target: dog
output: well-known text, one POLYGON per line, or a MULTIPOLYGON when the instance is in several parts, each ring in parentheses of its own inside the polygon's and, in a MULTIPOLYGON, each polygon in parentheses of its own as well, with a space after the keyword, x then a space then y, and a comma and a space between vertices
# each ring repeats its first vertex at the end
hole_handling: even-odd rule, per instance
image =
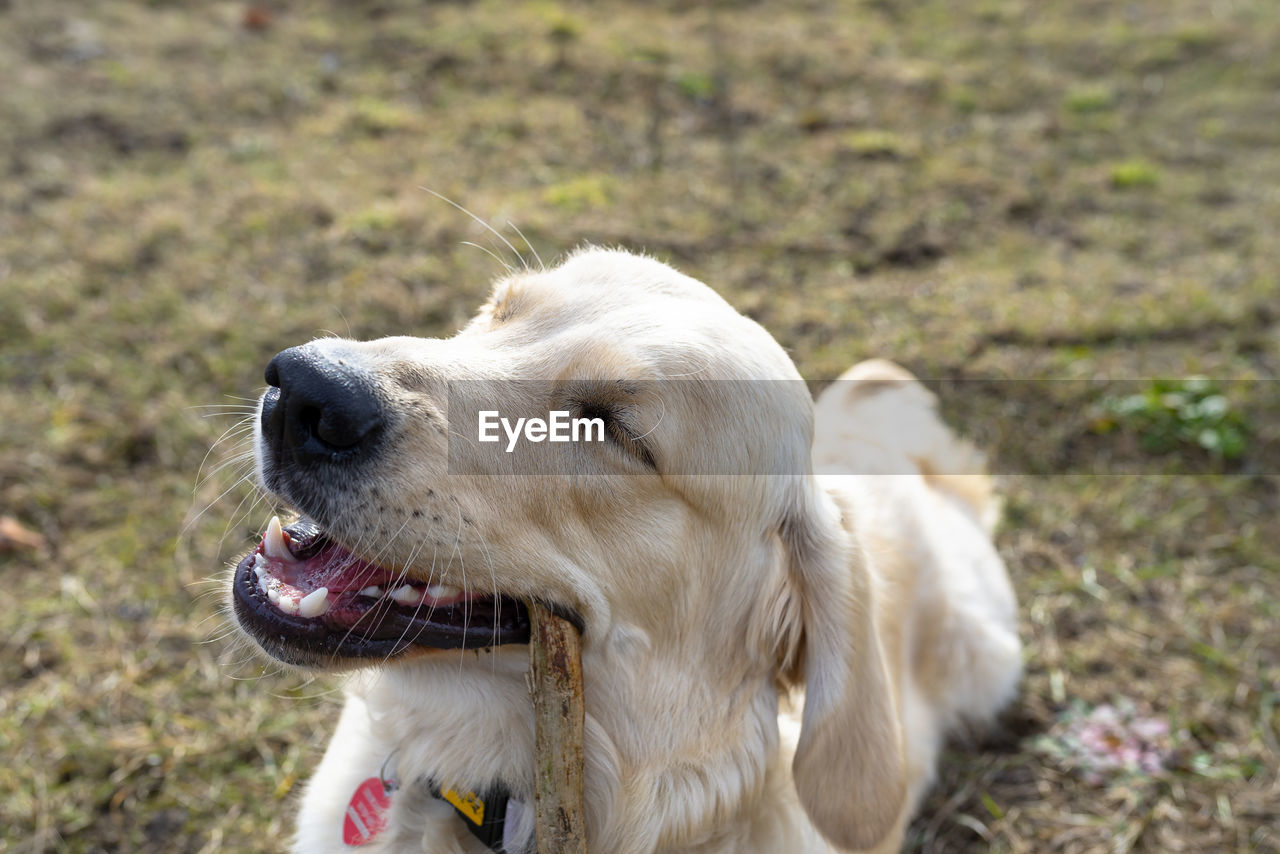
POLYGON ((296 815, 295 851, 446 852, 533 852, 534 730, 528 687, 528 601, 542 602, 580 627, 585 701, 585 825, 589 850, 601 852, 802 852, 899 850, 948 734, 991 724, 1016 693, 1022 667, 1014 592, 991 538, 998 501, 977 451, 942 425, 933 396, 905 370, 884 360, 857 364, 814 401, 789 357, 768 333, 705 285, 656 260, 616 250, 586 248, 551 269, 521 271, 501 280, 477 315, 453 338, 321 339, 281 352, 268 365, 254 443, 261 486, 300 515, 286 527, 273 518, 260 544, 235 568, 229 588, 236 622, 267 655, 299 669, 351 672, 340 722, 296 815), (557 412, 592 427, 574 441, 553 441, 557 412))

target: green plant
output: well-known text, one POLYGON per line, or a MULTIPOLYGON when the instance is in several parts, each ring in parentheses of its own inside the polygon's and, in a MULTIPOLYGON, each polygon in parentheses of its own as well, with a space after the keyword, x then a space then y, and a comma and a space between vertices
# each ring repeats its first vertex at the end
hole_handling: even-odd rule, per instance
POLYGON ((1201 376, 1177 381, 1155 380, 1143 392, 1124 396, 1104 398, 1101 403, 1102 414, 1094 421, 1094 432, 1105 433, 1118 429, 1136 432, 1145 448, 1155 453, 1169 453, 1194 445, 1222 459, 1235 460, 1244 454, 1249 429, 1245 418, 1211 382, 1201 376))
POLYGON ((1068 111, 1078 114, 1101 112, 1112 109, 1115 105, 1116 97, 1113 89, 1104 85, 1090 85, 1074 89, 1067 94, 1064 100, 1064 105, 1068 111))
POLYGON ((1159 183, 1159 171, 1156 166, 1145 160, 1135 159, 1116 164, 1112 168, 1110 174, 1110 182, 1113 187, 1121 190, 1147 188, 1153 187, 1159 183))
POLYGON ((719 87, 713 75, 705 72, 689 71, 680 74, 676 79, 676 85, 682 95, 696 101, 709 101, 714 99, 718 93, 719 87))
POLYGON ((545 203, 557 208, 575 212, 607 206, 611 201, 613 185, 608 176, 598 175, 583 175, 549 186, 543 190, 542 197, 545 203))

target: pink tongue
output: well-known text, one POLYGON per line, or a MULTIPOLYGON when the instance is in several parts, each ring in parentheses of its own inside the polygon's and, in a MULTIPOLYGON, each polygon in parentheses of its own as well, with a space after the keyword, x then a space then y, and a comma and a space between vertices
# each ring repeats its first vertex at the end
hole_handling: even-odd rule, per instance
POLYGON ((370 586, 391 584, 395 581, 395 576, 383 568, 361 561, 339 547, 331 546, 300 562, 269 560, 270 574, 286 585, 295 589, 304 595, 324 586, 333 594, 351 590, 359 590, 370 586))

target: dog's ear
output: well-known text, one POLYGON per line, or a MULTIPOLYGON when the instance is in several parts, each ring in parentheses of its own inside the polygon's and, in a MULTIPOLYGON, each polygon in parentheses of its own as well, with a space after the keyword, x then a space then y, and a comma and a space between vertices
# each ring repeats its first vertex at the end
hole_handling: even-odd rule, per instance
POLYGON ((800 594, 803 626, 805 701, 801 732, 793 766, 794 779, 800 802, 818 829, 835 845, 854 849, 873 848, 893 830, 905 802, 905 776, 902 739, 895 699, 876 627, 875 589, 861 548, 841 523, 841 509, 811 478, 803 478, 781 531, 789 552, 791 580, 800 594))

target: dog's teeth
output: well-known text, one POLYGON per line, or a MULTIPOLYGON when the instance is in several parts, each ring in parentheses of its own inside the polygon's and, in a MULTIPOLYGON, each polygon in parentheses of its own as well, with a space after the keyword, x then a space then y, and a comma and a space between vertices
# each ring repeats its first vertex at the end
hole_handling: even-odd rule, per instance
POLYGON ((358 590, 359 595, 363 596, 376 598, 381 596, 383 592, 382 587, 375 585, 358 590))
POLYGON ((281 601, 281 597, 279 589, 277 586, 272 586, 268 585, 266 588, 266 593, 270 602, 273 604, 279 605, 281 601))
POLYGON ((296 615, 299 611, 299 601, 290 597, 281 596, 276 606, 284 613, 290 615, 296 615))
POLYGON ((426 587, 426 592, 432 599, 440 599, 451 598, 462 594, 462 589, 451 585, 439 584, 441 585, 430 585, 426 587))
POLYGON ((266 573, 266 563, 261 554, 255 554, 252 567, 256 577, 261 581, 266 573))
POLYGON ((269 559, 293 563, 298 561, 289 550, 284 540, 282 527, 277 516, 273 516, 269 523, 263 539, 263 549, 265 554, 269 559))
POLYGON ((321 616, 329 610, 328 591, 327 587, 319 587, 298 601, 298 614, 305 618, 311 618, 321 616))
POLYGON ((416 604, 420 599, 420 593, 414 589, 412 585, 406 584, 392 591, 390 595, 392 599, 401 604, 416 604))

